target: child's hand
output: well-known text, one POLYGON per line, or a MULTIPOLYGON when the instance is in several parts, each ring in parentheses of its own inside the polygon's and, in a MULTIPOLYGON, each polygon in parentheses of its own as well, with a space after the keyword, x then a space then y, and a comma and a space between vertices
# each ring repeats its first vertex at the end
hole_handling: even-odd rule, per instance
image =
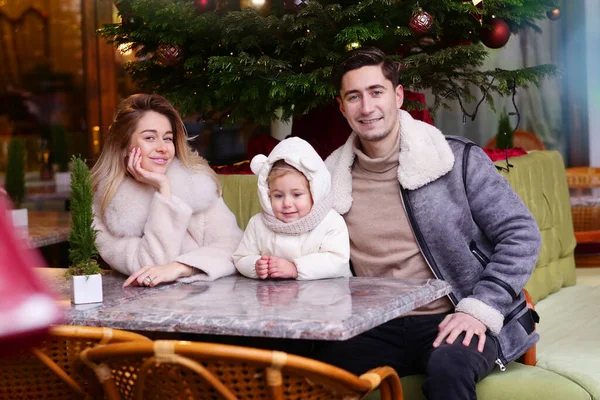
POLYGON ((255 262, 255 270, 257 274, 260 279, 266 279, 269 275, 268 269, 269 257, 267 256, 261 256, 261 258, 255 262))
POLYGON ((291 262, 281 258, 275 257, 270 257, 268 265, 268 276, 272 278, 289 278, 296 279, 298 275, 297 270, 295 264, 291 262))

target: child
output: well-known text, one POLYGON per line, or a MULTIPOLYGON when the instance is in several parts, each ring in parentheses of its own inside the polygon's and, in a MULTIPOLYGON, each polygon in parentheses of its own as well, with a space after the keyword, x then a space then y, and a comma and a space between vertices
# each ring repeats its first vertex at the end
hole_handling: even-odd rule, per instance
POLYGON ((256 155, 251 162, 251 169, 258 177, 258 193, 263 212, 252 217, 246 229, 242 241, 233 255, 235 266, 241 274, 251 278, 289 278, 301 280, 307 280, 350 276, 349 261, 350 250, 349 237, 346 225, 342 217, 332 209, 332 200, 330 194, 330 175, 323 161, 310 145, 300 138, 293 137, 282 141, 273 149, 268 158, 263 155, 256 155))

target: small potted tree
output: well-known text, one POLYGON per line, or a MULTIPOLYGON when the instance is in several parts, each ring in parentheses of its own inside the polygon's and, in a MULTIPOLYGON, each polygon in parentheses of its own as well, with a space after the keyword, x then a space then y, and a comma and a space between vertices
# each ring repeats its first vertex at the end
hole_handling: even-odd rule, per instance
POLYGON ((102 283, 102 270, 97 261, 98 253, 95 242, 97 233, 93 224, 93 194, 91 174, 84 160, 73 156, 72 161, 73 169, 71 183, 71 230, 69 236, 69 259, 71 263, 64 276, 70 278, 72 283, 72 294, 71 299, 74 304, 94 303, 103 301, 102 283))
POLYGON ((23 139, 13 137, 9 144, 6 176, 5 187, 6 191, 13 203, 14 209, 10 211, 10 216, 15 227, 22 227, 28 225, 28 214, 26 208, 21 208, 23 202, 25 198, 25 143, 23 139))
POLYGON ((501 149, 508 149, 513 147, 513 129, 510 122, 509 115, 504 110, 500 117, 496 137, 496 148, 501 149))
POLYGON ((69 169, 69 162, 67 150, 67 141, 64 127, 61 125, 53 125, 51 128, 51 155, 53 163, 54 175, 54 180, 58 191, 66 191, 70 185, 71 175, 69 169))

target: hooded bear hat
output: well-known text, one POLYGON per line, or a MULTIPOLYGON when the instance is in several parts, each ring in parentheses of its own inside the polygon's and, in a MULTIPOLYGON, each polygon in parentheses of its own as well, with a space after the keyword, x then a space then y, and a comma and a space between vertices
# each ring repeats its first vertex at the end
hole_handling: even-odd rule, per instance
POLYGON ((280 160, 284 160, 288 164, 302 172, 307 179, 314 204, 321 202, 329 194, 331 183, 331 176, 325 164, 321 158, 310 144, 304 140, 297 137, 291 137, 280 142, 267 157, 261 154, 254 157, 251 162, 250 167, 253 173, 258 176, 258 193, 260 202, 264 212, 272 216, 274 215, 271 205, 269 195, 269 188, 267 182, 267 178, 274 163, 280 160))

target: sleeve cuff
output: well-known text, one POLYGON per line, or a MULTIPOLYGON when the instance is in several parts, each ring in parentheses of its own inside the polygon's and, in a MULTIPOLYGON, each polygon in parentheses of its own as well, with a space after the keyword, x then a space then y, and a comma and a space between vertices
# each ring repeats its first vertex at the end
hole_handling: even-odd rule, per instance
POLYGON ((470 315, 484 324, 492 335, 497 336, 500 332, 503 326, 504 317, 500 312, 483 302, 474 298, 465 298, 460 301, 456 307, 456 311, 470 315))
POLYGON ((190 277, 180 278, 177 280, 180 282, 190 283, 196 281, 211 281, 226 276, 236 274, 237 272, 229 253, 219 249, 206 247, 202 247, 188 253, 179 256, 174 261, 182 263, 194 268, 194 272, 190 277))

